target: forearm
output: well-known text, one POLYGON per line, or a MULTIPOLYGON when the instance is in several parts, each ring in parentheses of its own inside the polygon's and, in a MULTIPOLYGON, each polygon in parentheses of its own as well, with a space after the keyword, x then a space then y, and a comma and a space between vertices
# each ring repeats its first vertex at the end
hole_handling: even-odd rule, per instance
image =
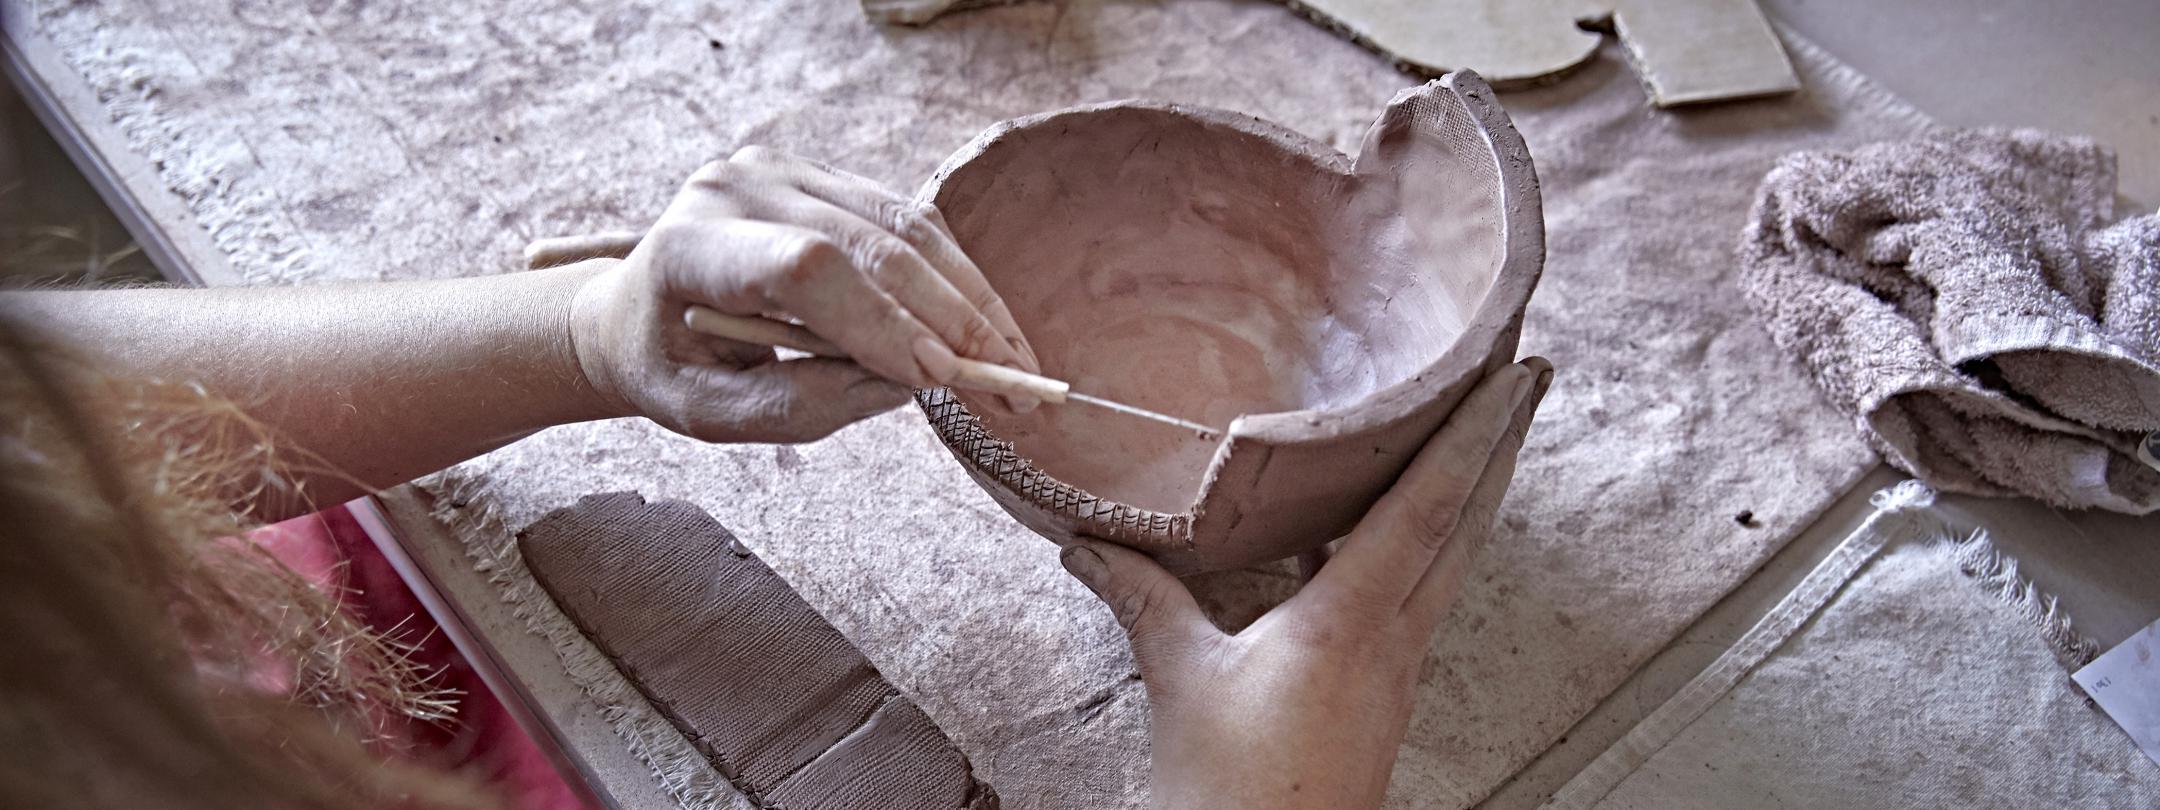
POLYGON ((0 312, 19 333, 34 335, 91 364, 94 374, 193 382, 237 404, 310 463, 288 470, 307 498, 252 505, 264 519, 280 518, 400 483, 494 449, 549 425, 621 415, 586 383, 572 344, 569 315, 576 290, 600 265, 591 265, 459 280, 263 288, 171 289, 25 292, 0 296, 0 312))

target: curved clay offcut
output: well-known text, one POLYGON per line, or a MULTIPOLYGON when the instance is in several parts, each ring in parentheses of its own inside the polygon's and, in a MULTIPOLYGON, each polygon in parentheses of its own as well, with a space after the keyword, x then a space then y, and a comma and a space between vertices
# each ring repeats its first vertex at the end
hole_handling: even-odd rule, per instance
POLYGON ((1179 573, 1239 566, 1295 555, 1343 534, 1379 497, 1482 374, 1513 361, 1522 314, 1543 265, 1543 229, 1537 183, 1527 150, 1483 80, 1462 71, 1399 94, 1368 132, 1356 161, 1296 133, 1247 115, 1132 100, 1071 109, 998 124, 950 158, 922 191, 1007 302, 1047 373, 1077 390, 1228 429, 1218 443, 1183 431, 1081 405, 1048 406, 1018 415, 990 407, 980 395, 937 388, 918 395, 932 425, 974 478, 1022 523, 1057 542, 1088 535, 1144 550, 1179 573))

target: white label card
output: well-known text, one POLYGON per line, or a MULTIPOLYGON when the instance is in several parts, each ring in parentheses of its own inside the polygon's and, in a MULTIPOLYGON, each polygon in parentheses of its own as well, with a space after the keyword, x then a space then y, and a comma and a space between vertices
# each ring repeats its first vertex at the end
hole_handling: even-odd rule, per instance
POLYGON ((2073 679, 2117 724, 2127 732, 2147 756, 2160 764, 2160 620, 2139 631, 2074 674, 2073 679))

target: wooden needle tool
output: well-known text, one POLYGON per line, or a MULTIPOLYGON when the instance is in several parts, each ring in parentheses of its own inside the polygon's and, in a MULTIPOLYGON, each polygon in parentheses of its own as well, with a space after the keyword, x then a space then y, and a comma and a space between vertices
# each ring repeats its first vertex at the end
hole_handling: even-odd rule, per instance
MULTIPOLYGON (((1036 399, 1048 404, 1080 403, 1185 429, 1208 441, 1220 438, 1221 431, 1199 423, 1072 391, 1068 382, 986 362, 959 357, 959 369, 948 385, 961 389, 1036 399)), ((842 349, 800 325, 763 317, 730 315, 699 305, 689 305, 684 314, 685 325, 694 332, 753 344, 786 348, 819 356, 844 359, 849 356, 842 349)))

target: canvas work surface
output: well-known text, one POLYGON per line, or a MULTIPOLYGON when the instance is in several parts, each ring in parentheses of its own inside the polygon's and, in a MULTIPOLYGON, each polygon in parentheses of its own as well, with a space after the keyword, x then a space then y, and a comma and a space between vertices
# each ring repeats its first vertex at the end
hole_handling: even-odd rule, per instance
POLYGON ((2160 766, 2144 757, 2098 707, 2083 698, 2067 676, 2099 652, 2049 595, 2037 589, 1983 532, 1952 531, 1931 508, 1935 494, 1914 480, 1875 495, 1879 510, 1728 651, 1555 794, 1546 810, 1753 807, 2150 807, 2160 800, 2160 766))
MULTIPOLYGON (((251 282, 430 277, 510 271, 532 237, 642 227, 695 167, 753 142, 797 152, 909 189, 990 122, 1090 102, 1141 96, 1251 113, 1351 152, 1375 109, 1416 80, 1272 4, 1248 2, 1026 4, 974 12, 913 30, 875 27, 851 4, 621 4, 583 9, 514 0, 423 6, 338 6, 295 17, 259 18, 250 6, 143 1, 46 3, 27 21, 57 45, 251 282)), ((1733 250, 1754 185, 1783 152, 1911 135, 1926 122, 1805 43, 1789 42, 1806 89, 1788 97, 1680 112, 1653 112, 1614 46, 1556 85, 1499 97, 1533 153, 1544 191, 1549 261, 1525 318, 1520 351, 1549 356, 1559 368, 1492 543, 1433 648, 1391 792, 1391 807, 1461 807, 1476 801, 1545 747, 1845 490, 1874 459, 1747 317, 1734 287, 1733 250)), ((1054 547, 1012 521, 960 470, 916 411, 905 409, 801 447, 699 445, 633 419, 554 428, 452 471, 435 485, 461 487, 515 530, 585 493, 625 489, 697 503, 732 529, 945 731, 1006 803, 1023 807, 1131 807, 1145 801, 1146 703, 1111 615, 1057 567, 1054 547)), ((1194 585, 1227 622, 1245 621, 1295 583, 1279 566, 1206 575, 1194 585)))

